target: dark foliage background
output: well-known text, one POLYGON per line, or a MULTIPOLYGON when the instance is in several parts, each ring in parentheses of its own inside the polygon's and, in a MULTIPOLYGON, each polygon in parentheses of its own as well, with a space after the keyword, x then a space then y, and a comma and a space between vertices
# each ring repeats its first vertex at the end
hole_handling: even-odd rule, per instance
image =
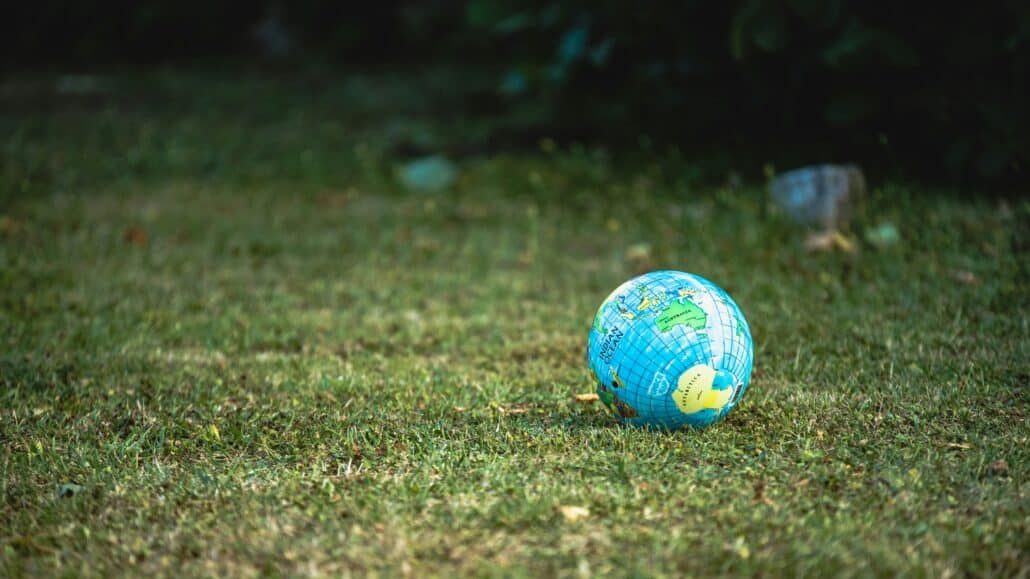
POLYGON ((672 143, 689 153, 723 151, 742 161, 773 162, 779 167, 823 160, 859 161, 876 172, 1018 189, 1030 163, 1026 79, 1030 64, 1030 3, 1014 0, 967 4, 918 2, 823 0, 652 1, 580 0, 505 2, 494 0, 353 3, 285 2, 278 4, 147 0, 100 3, 34 2, 8 9, 2 29, 2 62, 7 71, 76 70, 203 61, 274 62, 287 67, 316 63, 342 68, 416 65, 441 61, 493 72, 497 79, 494 97, 500 107, 530 100, 547 103, 551 113, 545 130, 558 138, 637 144, 642 135, 672 143))

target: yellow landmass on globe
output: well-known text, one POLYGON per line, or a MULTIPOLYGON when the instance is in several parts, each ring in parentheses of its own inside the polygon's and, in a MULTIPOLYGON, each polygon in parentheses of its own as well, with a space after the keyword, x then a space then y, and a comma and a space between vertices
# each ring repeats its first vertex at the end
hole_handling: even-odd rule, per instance
POLYGON ((717 370, 703 364, 694 366, 682 374, 678 380, 676 389, 672 392, 672 397, 678 408, 688 415, 706 409, 720 409, 728 403, 733 393, 733 388, 727 388, 722 390, 714 389, 713 386, 717 370))

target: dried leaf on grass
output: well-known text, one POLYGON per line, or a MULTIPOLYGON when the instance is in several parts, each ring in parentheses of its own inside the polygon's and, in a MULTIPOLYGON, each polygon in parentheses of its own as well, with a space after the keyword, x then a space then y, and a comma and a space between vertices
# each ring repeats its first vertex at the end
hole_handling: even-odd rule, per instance
POLYGON ((963 271, 958 271, 953 274, 954 279, 960 283, 967 285, 975 285, 979 284, 979 279, 974 273, 970 271, 962 270, 963 271))
POLYGON ((840 250, 846 253, 854 253, 855 249, 854 243, 840 231, 833 230, 833 231, 814 233, 808 236, 804 243, 805 249, 811 252, 822 251, 840 250))
POLYGON ((990 464, 990 469, 992 473, 997 476, 1003 476, 1008 473, 1009 467, 1005 459, 1000 459, 990 464))
POLYGON ((146 231, 138 227, 128 227, 123 234, 123 238, 125 242, 133 245, 142 246, 147 244, 148 238, 146 231))
POLYGON ((8 236, 8 235, 12 236, 15 234, 20 232, 22 228, 22 223, 8 216, 0 216, 0 235, 8 236))
POLYGON ((575 522, 587 517, 590 515, 589 509, 584 507, 576 506, 563 505, 559 507, 559 511, 566 522, 575 522))
POLYGON ((646 243, 637 243, 628 247, 625 252, 624 260, 629 267, 636 271, 647 271, 654 268, 652 257, 652 249, 650 245, 646 243))

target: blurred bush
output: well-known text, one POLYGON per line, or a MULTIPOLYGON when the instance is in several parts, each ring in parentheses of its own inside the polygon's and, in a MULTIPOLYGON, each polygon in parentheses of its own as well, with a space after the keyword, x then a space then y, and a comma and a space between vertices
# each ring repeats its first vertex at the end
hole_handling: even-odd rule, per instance
POLYGON ((972 7, 944 3, 826 0, 771 0, 655 2, 577 1, 522 3, 517 8, 497 0, 470 0, 465 6, 466 35, 470 42, 503 47, 511 65, 499 88, 505 93, 554 93, 563 105, 563 119, 608 126, 630 138, 632 130, 696 144, 761 144, 768 155, 796 149, 798 158, 782 158, 786 163, 857 160, 887 169, 934 175, 951 181, 968 177, 998 181, 1026 173, 1030 160, 1027 75, 1030 70, 1030 3, 1014 0, 991 2, 972 7))
POLYGON ((444 61, 497 69, 497 97, 509 103, 528 98, 552 104, 555 131, 635 144, 641 135, 673 141, 686 150, 712 148, 749 150, 781 165, 829 161, 855 161, 892 171, 996 183, 1025 176, 1030 162, 1027 74, 1030 69, 1030 4, 1022 0, 998 0, 977 5, 879 0, 691 0, 673 1, 558 0, 554 1, 448 0, 330 4, 308 0, 265 4, 154 0, 93 4, 43 0, 5 8, 2 62, 7 68, 94 66, 105 63, 147 63, 225 56, 255 56, 262 36, 275 39, 278 53, 290 47, 292 57, 353 66, 444 61))

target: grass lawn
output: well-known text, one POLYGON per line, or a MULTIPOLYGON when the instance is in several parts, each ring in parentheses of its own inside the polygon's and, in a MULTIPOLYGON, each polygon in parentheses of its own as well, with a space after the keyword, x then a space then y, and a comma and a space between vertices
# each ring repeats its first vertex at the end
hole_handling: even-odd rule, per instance
POLYGON ((855 235, 857 252, 806 254, 798 231, 767 206, 762 188, 704 185, 693 166, 671 151, 614 159, 603 151, 572 146, 462 158, 458 182, 445 193, 406 193, 393 180, 396 142, 437 143, 491 132, 501 120, 450 118, 395 78, 361 77, 347 81, 167 73, 112 79, 100 94, 55 94, 46 78, 7 83, 0 123, 0 576, 104 575, 615 575, 1026 576, 1030 571, 1030 315, 1030 205, 927 192, 898 184, 875 183, 855 235), (619 427, 600 406, 577 403, 573 395, 594 389, 583 359, 593 312, 610 290, 639 271, 663 268, 696 272, 725 287, 746 313, 756 340, 755 374, 745 398, 728 419, 704 431, 661 433, 619 427), (896 223, 902 241, 882 249, 862 240, 863 227, 896 223))

